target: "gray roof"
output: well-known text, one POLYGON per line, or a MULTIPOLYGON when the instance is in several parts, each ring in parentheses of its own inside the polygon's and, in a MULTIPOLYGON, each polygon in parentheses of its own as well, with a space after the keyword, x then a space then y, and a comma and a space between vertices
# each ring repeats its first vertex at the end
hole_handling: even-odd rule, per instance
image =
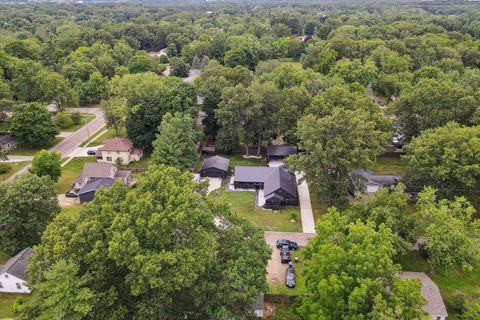
POLYGON ((218 156, 214 156, 204 160, 201 170, 209 169, 210 168, 214 168, 225 171, 228 171, 228 168, 230 160, 229 159, 218 156))
POLYGON ((114 178, 115 174, 118 169, 116 165, 108 163, 104 163, 88 162, 90 163, 85 163, 84 166, 81 176, 91 178, 89 177, 98 178, 114 178))
POLYGON ((30 257, 35 251, 31 248, 26 248, 18 253, 13 257, 7 261, 5 265, 0 266, 0 274, 6 273, 20 279, 24 281, 28 281, 28 275, 26 272, 26 267, 28 263, 30 257))
POLYGON ((240 182, 255 182, 264 183, 264 194, 266 198, 276 190, 281 189, 287 192, 293 196, 296 196, 296 180, 294 174, 288 171, 288 170, 285 166, 275 167, 245 166, 235 166, 234 180, 240 182))
POLYGON ((13 136, 10 134, 6 134, 4 135, 0 135, 0 145, 5 145, 14 141, 13 136))
POLYGON ((376 174, 373 172, 368 170, 360 169, 358 170, 352 170, 352 175, 355 175, 360 176, 364 178, 368 184, 379 185, 379 186, 390 185, 398 183, 401 178, 401 176, 397 175, 384 175, 376 174))
POLYGON ((78 195, 88 193, 93 191, 97 191, 100 187, 109 188, 114 184, 115 180, 110 178, 103 178, 99 179, 95 179, 88 182, 79 190, 78 195))
POLYGON ((422 295, 427 302, 423 309, 426 312, 433 316, 448 316, 448 314, 441 295, 440 291, 438 287, 425 273, 421 272, 402 272, 399 276, 404 279, 419 279, 422 284, 422 295))
POLYGON ((267 156, 271 157, 272 156, 281 156, 285 157, 285 156, 297 154, 298 150, 297 151, 297 146, 287 145, 268 145, 267 148, 267 156))

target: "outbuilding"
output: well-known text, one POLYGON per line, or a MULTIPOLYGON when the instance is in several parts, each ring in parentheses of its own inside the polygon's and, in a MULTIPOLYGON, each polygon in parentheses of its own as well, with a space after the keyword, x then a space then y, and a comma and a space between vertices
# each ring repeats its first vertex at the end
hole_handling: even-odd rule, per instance
POLYGON ((111 187, 114 183, 116 179, 108 178, 103 178, 99 179, 95 179, 91 180, 88 182, 78 191, 78 195, 80 203, 86 203, 91 201, 94 199, 96 191, 102 187, 103 187, 107 189, 111 187))
POLYGON ((267 148, 267 160, 281 160, 291 155, 294 155, 298 153, 298 149, 297 146, 289 145, 268 145, 267 148))
POLYGON ((204 162, 200 171, 200 176, 203 177, 220 178, 224 179, 228 173, 228 169, 230 160, 226 158, 218 156, 212 156, 214 157, 207 158, 204 162))

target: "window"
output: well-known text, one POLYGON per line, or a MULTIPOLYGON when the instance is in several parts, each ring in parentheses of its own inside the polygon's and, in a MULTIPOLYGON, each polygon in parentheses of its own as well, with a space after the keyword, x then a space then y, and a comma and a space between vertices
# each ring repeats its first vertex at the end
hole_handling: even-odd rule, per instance
POLYGON ((112 161, 112 157, 107 157, 107 161, 111 161, 110 162, 112 161))
POLYGON ((5 278, 9 278, 7 274, 4 275, 5 278))
POLYGON ((0 289, 4 288, 3 285, 2 281, 1 283, 0 281, 0 289))
POLYGON ((21 288, 21 284, 20 283, 16 283, 16 288, 20 290, 21 288))
POLYGON ((442 320, 442 317, 441 316, 437 316, 436 320, 442 320))

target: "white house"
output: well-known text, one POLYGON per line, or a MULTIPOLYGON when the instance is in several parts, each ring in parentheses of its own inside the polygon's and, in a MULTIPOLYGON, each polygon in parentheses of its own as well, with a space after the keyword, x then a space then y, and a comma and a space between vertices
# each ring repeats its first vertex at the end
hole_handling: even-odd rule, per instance
POLYGON ((2 266, 0 266, 0 292, 11 293, 31 293, 27 285, 28 277, 26 271, 26 267, 28 263, 30 256, 35 252, 30 248, 26 248, 10 259, 2 266))
POLYGON ((424 311, 430 315, 432 320, 446 320, 448 315, 442 296, 438 287, 425 273, 421 272, 402 272, 399 276, 404 279, 420 279, 422 286, 422 295, 426 301, 426 304, 423 308, 424 311))
POLYGON ((133 143, 129 139, 117 138, 109 139, 105 140, 103 147, 97 149, 96 153, 97 161, 101 162, 112 163, 117 163, 117 161, 121 161, 122 164, 128 164, 135 161, 139 161, 143 155, 142 149, 134 147, 133 143))

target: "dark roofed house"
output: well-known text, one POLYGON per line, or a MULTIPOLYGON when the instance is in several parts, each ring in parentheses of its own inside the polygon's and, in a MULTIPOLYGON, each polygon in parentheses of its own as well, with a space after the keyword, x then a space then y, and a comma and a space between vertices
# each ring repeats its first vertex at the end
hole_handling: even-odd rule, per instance
POLYGON ((0 292, 13 293, 30 293, 30 289, 28 287, 26 283, 28 280, 28 275, 26 272, 26 267, 31 256, 35 252, 30 248, 26 248, 10 259, 2 266, 0 266, 0 292))
POLYGON ((368 170, 352 170, 351 174, 353 178, 360 178, 364 184, 364 191, 368 193, 373 193, 377 192, 381 188, 394 186, 398 184, 401 178, 399 175, 380 175, 368 170))
POLYGON ((230 160, 219 156, 216 156, 205 159, 205 160, 200 171, 200 177, 211 177, 220 178, 224 179, 227 175, 230 160))
POLYGON ((267 158, 268 160, 275 159, 283 159, 289 156, 289 155, 293 155, 298 153, 298 149, 297 146, 287 145, 268 145, 267 148, 267 158))
POLYGON ((283 205, 294 205, 298 203, 297 190, 295 175, 288 170, 285 166, 275 167, 241 166, 235 167, 234 180, 234 185, 235 189, 252 189, 263 190, 265 201, 264 208, 269 209, 278 209, 283 205))
POLYGON ((447 318, 448 314, 439 289, 437 285, 432 281, 430 277, 422 272, 402 272, 399 276, 404 279, 417 279, 421 281, 422 287, 421 291, 422 295, 426 301, 426 304, 423 308, 424 311, 430 315, 432 319, 437 320, 444 320, 447 318))
POLYGON ((98 179, 94 179, 88 182, 78 191, 78 195, 80 203, 84 203, 92 201, 94 199, 96 191, 103 187, 107 189, 111 187, 114 184, 115 180, 111 178, 102 178, 98 179))

